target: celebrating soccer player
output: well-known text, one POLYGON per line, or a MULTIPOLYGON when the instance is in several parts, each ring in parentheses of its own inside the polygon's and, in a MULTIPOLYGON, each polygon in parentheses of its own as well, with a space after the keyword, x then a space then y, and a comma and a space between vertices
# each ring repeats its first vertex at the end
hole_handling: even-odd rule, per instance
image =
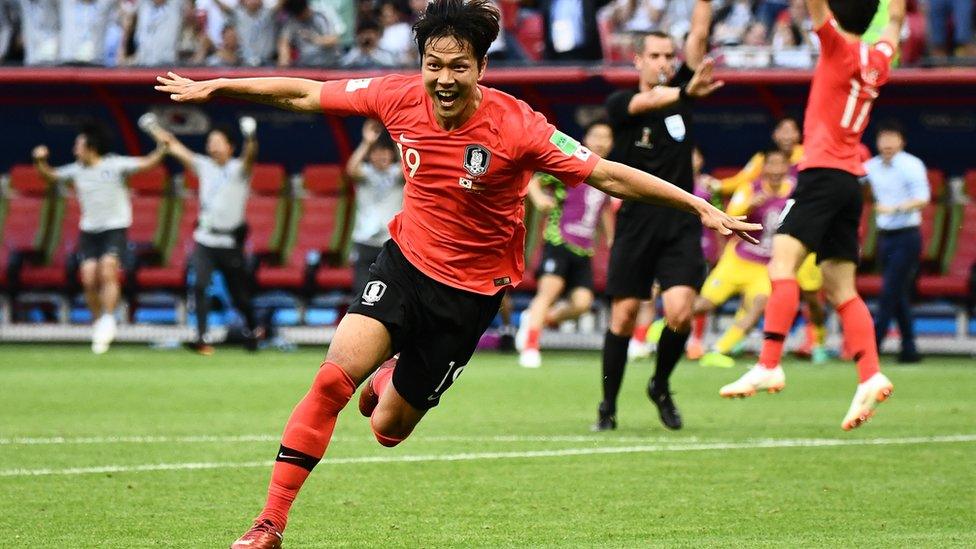
POLYGON ((295 408, 283 432, 265 507, 253 526, 232 547, 279 548, 289 509, 306 478, 325 453, 338 416, 360 384, 375 370, 360 394, 360 411, 367 416, 378 442, 391 447, 403 441, 464 370, 481 336, 497 312, 503 291, 521 281, 524 258, 523 196, 532 173, 547 172, 571 187, 585 182, 613 196, 663 203, 698 216, 705 225, 722 233, 744 235, 761 227, 728 216, 708 203, 660 179, 624 165, 604 160, 561 132, 523 102, 497 90, 477 84, 486 70, 486 52, 499 30, 499 13, 488 0, 433 0, 413 28, 422 60, 422 73, 324 82, 290 78, 220 79, 196 82, 173 73, 159 77, 157 89, 179 102, 203 101, 218 95, 250 100, 298 111, 364 116, 379 119, 397 142, 406 181, 404 207, 390 224, 391 238, 373 266, 369 281, 337 328, 326 357, 307 394, 295 408), (377 370, 377 366, 399 352, 399 360, 377 370))
MULTIPOLYGON (((537 274, 538 286, 536 295, 522 317, 516 341, 520 351, 519 365, 533 369, 542 365, 539 342, 543 324, 554 324, 577 318, 590 310, 594 297, 591 259, 594 253, 594 242, 598 223, 603 222, 605 233, 612 234, 612 213, 610 207, 610 197, 593 187, 584 185, 568 187, 558 180, 545 174, 535 174, 528 186, 529 197, 537 208, 548 213, 544 237, 545 245, 537 274), (553 304, 565 292, 569 298, 568 303, 553 304), (551 195, 542 190, 543 186, 551 188, 551 195)), ((612 147, 613 133, 607 122, 597 121, 590 124, 584 132, 583 145, 601 157, 607 155, 612 147)))
POLYGON ((48 163, 49 151, 45 144, 35 147, 32 154, 35 166, 42 177, 49 182, 71 182, 75 188, 81 211, 79 249, 80 260, 79 276, 87 306, 92 314, 93 324, 92 351, 98 355, 107 352, 116 334, 115 311, 120 293, 119 269, 127 246, 126 232, 132 221, 132 208, 126 181, 132 174, 152 168, 159 164, 165 156, 166 146, 159 142, 155 150, 147 156, 137 157, 109 154, 109 139, 103 127, 94 124, 84 126, 76 137, 73 148, 76 162, 53 169, 48 163))
POLYGON ((831 0, 805 0, 821 45, 821 55, 815 70, 805 116, 804 151, 797 187, 773 242, 773 251, 768 270, 773 290, 765 310, 765 337, 758 364, 736 381, 719 389, 723 397, 747 397, 762 391, 778 391, 786 385, 780 362, 784 340, 796 314, 800 294, 795 274, 809 251, 816 252, 822 268, 826 295, 839 314, 846 345, 856 361, 859 381, 852 403, 840 426, 846 431, 858 427, 872 416, 877 405, 889 397, 894 386, 880 370, 872 317, 855 289, 855 270, 858 257, 858 226, 862 210, 862 193, 858 179, 866 173, 857 152, 873 101, 877 98, 881 86, 888 80, 891 61, 896 51, 905 10, 905 0, 892 0, 889 6, 889 21, 878 43, 870 47, 858 38, 867 28, 878 6, 878 0, 831 0))
POLYGON ((230 127, 216 126, 207 134, 206 155, 193 153, 171 133, 163 129, 150 113, 140 118, 140 126, 156 138, 168 144, 170 153, 184 165, 185 169, 196 174, 199 180, 199 197, 200 209, 198 223, 193 235, 195 245, 192 260, 195 275, 194 294, 197 336, 195 341, 186 345, 192 350, 207 357, 215 352, 207 337, 210 297, 206 294, 215 270, 223 274, 234 305, 243 316, 246 324, 245 348, 256 351, 258 343, 258 331, 250 291, 250 278, 246 268, 243 247, 246 233, 245 212, 249 191, 251 172, 257 156, 256 121, 250 117, 241 117, 239 125, 244 142, 240 158, 233 157, 235 141, 230 127))
MULTIPOLYGON (((701 244, 702 225, 695 215, 631 200, 624 203, 618 212, 606 291, 612 300, 610 326, 605 336, 602 360, 603 396, 594 430, 607 430, 616 428, 616 404, 627 360, 629 342, 634 329, 641 300, 647 300, 654 280, 660 285, 666 324, 658 340, 655 372, 647 387, 649 399, 657 406, 662 423, 669 429, 681 429, 682 420, 671 396, 669 382, 671 374, 684 351, 691 327, 692 307, 706 269, 701 244)), ((698 0, 694 6, 690 30, 684 47, 685 61, 675 70, 675 47, 669 35, 660 31, 640 35, 635 42, 635 63, 639 80, 637 88, 613 93, 606 102, 615 137, 613 157, 632 167, 665 179, 687 192, 693 191, 692 152, 694 148, 692 109, 695 99, 709 95, 723 84, 712 80, 713 62, 705 59, 712 8, 709 0, 698 0)))

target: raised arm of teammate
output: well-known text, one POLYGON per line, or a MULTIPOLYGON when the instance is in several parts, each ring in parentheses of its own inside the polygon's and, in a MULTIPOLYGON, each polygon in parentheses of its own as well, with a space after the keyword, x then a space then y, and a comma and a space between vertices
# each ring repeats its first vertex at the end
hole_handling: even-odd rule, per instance
POLYGON ((45 145, 37 145, 32 151, 32 158, 36 169, 43 179, 49 184, 56 181, 57 177, 54 168, 48 163, 49 155, 49 148, 45 145))
POLYGON ((257 124, 255 119, 249 116, 240 117, 239 124, 240 129, 243 139, 243 145, 241 153, 241 160, 243 164, 243 170, 249 174, 257 158, 258 148, 258 142, 256 138, 256 132, 257 124))
POLYGON ((151 169, 159 165, 165 157, 168 151, 168 145, 162 141, 157 141, 157 147, 149 154, 144 156, 138 157, 139 162, 133 171, 135 173, 151 169))
POLYGON ((888 7, 888 13, 889 19, 888 23, 881 33, 879 41, 887 42, 893 46, 897 52, 899 46, 901 31, 906 15, 906 0, 889 0, 888 7))
POLYGON ((352 178, 357 181, 363 178, 363 174, 361 168, 371 147, 379 138, 381 134, 380 124, 376 121, 368 118, 364 123, 362 130, 362 140, 351 155, 346 165, 346 173, 352 178))
POLYGON ((819 29, 828 19, 831 15, 828 5, 827 0, 806 0, 806 4, 809 15, 811 19, 813 29, 819 29))
POLYGON ((741 238, 753 243, 759 242, 747 233, 762 229, 761 224, 747 223, 740 218, 730 216, 713 206, 703 199, 695 196, 664 180, 639 170, 616 162, 600 159, 586 182, 596 188, 612 196, 627 200, 638 200, 650 203, 663 205, 683 210, 698 216, 704 226, 726 236, 734 233, 741 238))
POLYGON ((712 18, 712 6, 710 0, 697 0, 693 8, 691 19, 691 26, 684 45, 685 63, 693 70, 697 70, 704 59, 708 49, 708 41, 712 18))
POLYGON ((219 79, 206 80, 197 82, 169 71, 166 76, 157 76, 158 85, 154 86, 156 90, 169 94, 172 100, 178 102, 198 103, 207 101, 212 97, 221 96, 247 100, 297 112, 321 112, 320 97, 322 82, 306 79, 279 77, 219 79))

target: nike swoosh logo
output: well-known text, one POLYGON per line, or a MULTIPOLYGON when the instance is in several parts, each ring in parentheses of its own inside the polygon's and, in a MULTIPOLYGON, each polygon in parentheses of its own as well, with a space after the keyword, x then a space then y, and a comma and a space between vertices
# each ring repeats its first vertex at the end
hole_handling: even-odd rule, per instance
POLYGON ((400 141, 406 143, 414 143, 418 142, 418 140, 405 137, 405 135, 401 133, 400 137, 400 141))
POLYGON ((299 456, 286 455, 286 454, 280 452, 278 455, 279 460, 280 459, 300 460, 303 459, 299 456))

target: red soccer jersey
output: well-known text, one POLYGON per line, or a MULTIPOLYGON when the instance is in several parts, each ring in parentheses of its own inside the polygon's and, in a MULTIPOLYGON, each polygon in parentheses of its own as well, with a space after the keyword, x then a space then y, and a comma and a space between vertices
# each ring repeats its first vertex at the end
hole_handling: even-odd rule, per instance
POLYGON ((894 47, 885 41, 870 46, 862 42, 847 42, 837 29, 835 20, 831 18, 816 31, 821 45, 821 52, 814 74, 804 120, 804 157, 799 166, 801 170, 811 168, 835 168, 860 176, 866 174, 858 156, 858 146, 865 128, 873 101, 877 98, 879 89, 888 79, 894 47))
POLYGON ((446 132, 436 122, 431 101, 424 88, 421 76, 392 75, 383 77, 325 82, 320 99, 323 112, 343 115, 354 114, 380 119, 397 144, 406 181, 403 209, 389 224, 391 235, 411 264, 433 279, 456 288, 489 295, 520 282, 524 265, 524 201, 530 176, 537 171, 549 173, 569 185, 577 185, 590 175, 599 157, 559 131, 525 103, 499 91, 481 85, 482 100, 475 114, 460 128, 446 132))

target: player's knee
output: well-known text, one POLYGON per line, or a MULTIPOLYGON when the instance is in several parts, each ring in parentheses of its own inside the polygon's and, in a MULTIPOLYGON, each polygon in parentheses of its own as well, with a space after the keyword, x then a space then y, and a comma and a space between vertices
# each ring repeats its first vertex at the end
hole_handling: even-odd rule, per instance
POLYGON ((671 330, 677 332, 685 332, 689 330, 691 326, 692 314, 692 308, 683 308, 680 310, 666 313, 665 317, 666 323, 671 330))
POLYGON ((410 430, 405 428, 395 418, 388 414, 377 413, 377 410, 370 418, 370 424, 375 438, 383 447, 395 447, 409 435, 410 430))
POLYGON ((355 391, 356 385, 344 370, 337 364, 327 361, 322 364, 317 373, 309 393, 314 394, 327 413, 338 414, 347 404, 355 391))

